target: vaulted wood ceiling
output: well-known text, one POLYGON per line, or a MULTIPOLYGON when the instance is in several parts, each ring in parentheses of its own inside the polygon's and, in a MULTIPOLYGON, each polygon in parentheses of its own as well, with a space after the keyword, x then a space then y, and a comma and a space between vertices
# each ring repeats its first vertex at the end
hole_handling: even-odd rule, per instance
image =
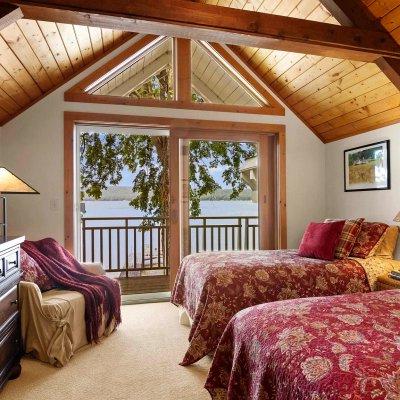
MULTIPOLYGON (((390 124, 400 119, 400 92, 381 71, 376 64, 310 55, 237 46, 231 46, 235 53, 255 71, 262 79, 323 141, 327 142, 373 129, 377 127, 390 124)), ((228 7, 238 8, 287 16, 335 24, 340 24, 318 0, 200 0, 205 3, 228 7)), ((400 41, 400 0, 363 0, 377 18, 382 18, 382 23, 392 34, 396 40, 400 41)))
POLYGON ((22 19, 0 31, 0 124, 3 124, 49 92, 110 50, 117 47, 132 34, 116 30, 104 29, 74 25, 37 21, 26 19, 22 19))
MULTIPOLYGON (((325 143, 400 121, 400 92, 376 64, 350 60, 240 46, 229 46, 325 143)), ((2 123, 66 79, 85 65, 103 54, 106 49, 119 44, 131 34, 97 28, 26 20, 21 20, 0 32, 0 123, 2 123)), ((321 3, 329 0, 265 0, 197 0, 197 2, 293 17, 339 25, 339 23, 321 3)), ((400 45, 400 0, 354 0, 364 7, 392 36, 400 45)))

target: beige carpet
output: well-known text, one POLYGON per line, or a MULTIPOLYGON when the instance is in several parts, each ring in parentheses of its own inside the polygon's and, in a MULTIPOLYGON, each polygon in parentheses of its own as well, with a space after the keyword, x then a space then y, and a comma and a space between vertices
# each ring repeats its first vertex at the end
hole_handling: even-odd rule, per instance
POLYGON ((124 400, 174 400, 209 399, 209 395, 203 387, 210 364, 209 357, 190 367, 182 367, 178 364, 186 349, 189 328, 179 325, 177 308, 168 303, 154 303, 123 306, 123 323, 115 333, 100 344, 77 353, 66 367, 58 369, 34 360, 24 359, 22 363, 22 374, 20 378, 7 384, 0 396, 1 400, 124 400))

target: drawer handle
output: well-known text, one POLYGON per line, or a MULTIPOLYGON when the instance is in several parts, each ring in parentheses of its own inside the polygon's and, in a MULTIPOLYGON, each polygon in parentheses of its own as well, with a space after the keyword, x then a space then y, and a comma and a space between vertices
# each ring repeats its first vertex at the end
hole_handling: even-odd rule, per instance
POLYGON ((18 303, 18 299, 14 300, 9 303, 12 305, 17 305, 18 303))
POLYGON ((11 265, 12 266, 17 264, 17 261, 15 260, 11 261, 8 261, 8 265, 11 265))

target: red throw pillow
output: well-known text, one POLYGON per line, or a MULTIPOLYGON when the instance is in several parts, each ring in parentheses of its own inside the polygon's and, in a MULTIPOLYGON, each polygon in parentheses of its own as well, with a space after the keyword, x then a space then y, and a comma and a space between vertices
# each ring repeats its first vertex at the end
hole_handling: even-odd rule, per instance
POLYGON ((361 229, 351 253, 350 256, 360 258, 366 258, 370 253, 374 247, 378 242, 389 226, 385 223, 371 222, 363 222, 361 229))
POLYGON ((55 288, 56 286, 48 276, 44 272, 40 267, 38 263, 23 250, 21 248, 20 255, 20 260, 22 276, 22 281, 32 282, 38 285, 39 288, 42 292, 50 290, 55 288))
POLYGON ((323 223, 319 223, 311 222, 308 226, 303 236, 298 253, 300 256, 328 260, 333 260, 335 255, 335 250, 345 223, 345 221, 337 221, 339 222, 323 223))

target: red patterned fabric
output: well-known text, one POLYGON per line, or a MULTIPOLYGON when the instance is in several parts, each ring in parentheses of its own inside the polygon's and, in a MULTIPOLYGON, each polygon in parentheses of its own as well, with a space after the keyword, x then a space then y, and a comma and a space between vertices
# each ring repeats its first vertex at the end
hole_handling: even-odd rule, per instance
POLYGON ((190 345, 181 365, 187 365, 195 362, 214 350, 227 324, 233 315, 244 308, 263 303, 300 297, 325 296, 355 292, 366 292, 370 290, 364 269, 357 261, 348 259, 331 262, 301 257, 293 250, 275 250, 271 251, 222 252, 200 253, 188 256, 183 259, 178 273, 172 295, 172 303, 185 307, 193 321, 189 337, 190 345))
POLYGON ((311 222, 308 226, 304 234, 300 244, 298 254, 303 257, 308 257, 326 260, 333 260, 335 257, 335 250, 338 244, 340 236, 344 226, 345 220, 327 223, 319 223, 311 222))
POLYGON ((212 366, 205 386, 214 400, 268 400, 400 400, 400 290, 386 291, 321 298, 299 299, 260 305, 241 311, 233 317, 226 329, 215 353, 212 366))
POLYGON ((23 281, 32 282, 38 285, 39 289, 43 292, 56 288, 57 286, 43 271, 39 266, 37 262, 31 257, 21 248, 20 254, 21 274, 22 274, 21 278, 23 281))
MULTIPOLYGON (((335 251, 335 258, 340 259, 347 258, 351 253, 361 229, 364 218, 360 218, 355 220, 346 220, 337 245, 335 251)), ((324 222, 329 222, 330 224, 333 220, 328 219, 324 222)))
POLYGON ((74 257, 54 239, 50 238, 46 238, 38 241, 24 241, 21 246, 25 252, 33 258, 39 265, 42 270, 55 282, 61 287, 81 293, 84 297, 85 301, 85 316, 87 340, 91 343, 99 341, 99 330, 103 321, 103 316, 107 314, 107 319, 105 325, 106 330, 112 324, 118 325, 121 321, 121 298, 120 287, 118 281, 105 276, 100 276, 88 273, 74 257))
POLYGON ((378 242, 388 227, 388 225, 383 223, 369 222, 363 222, 362 225, 361 230, 358 236, 355 244, 352 250, 350 255, 353 257, 366 258, 370 253, 374 247, 378 242))

